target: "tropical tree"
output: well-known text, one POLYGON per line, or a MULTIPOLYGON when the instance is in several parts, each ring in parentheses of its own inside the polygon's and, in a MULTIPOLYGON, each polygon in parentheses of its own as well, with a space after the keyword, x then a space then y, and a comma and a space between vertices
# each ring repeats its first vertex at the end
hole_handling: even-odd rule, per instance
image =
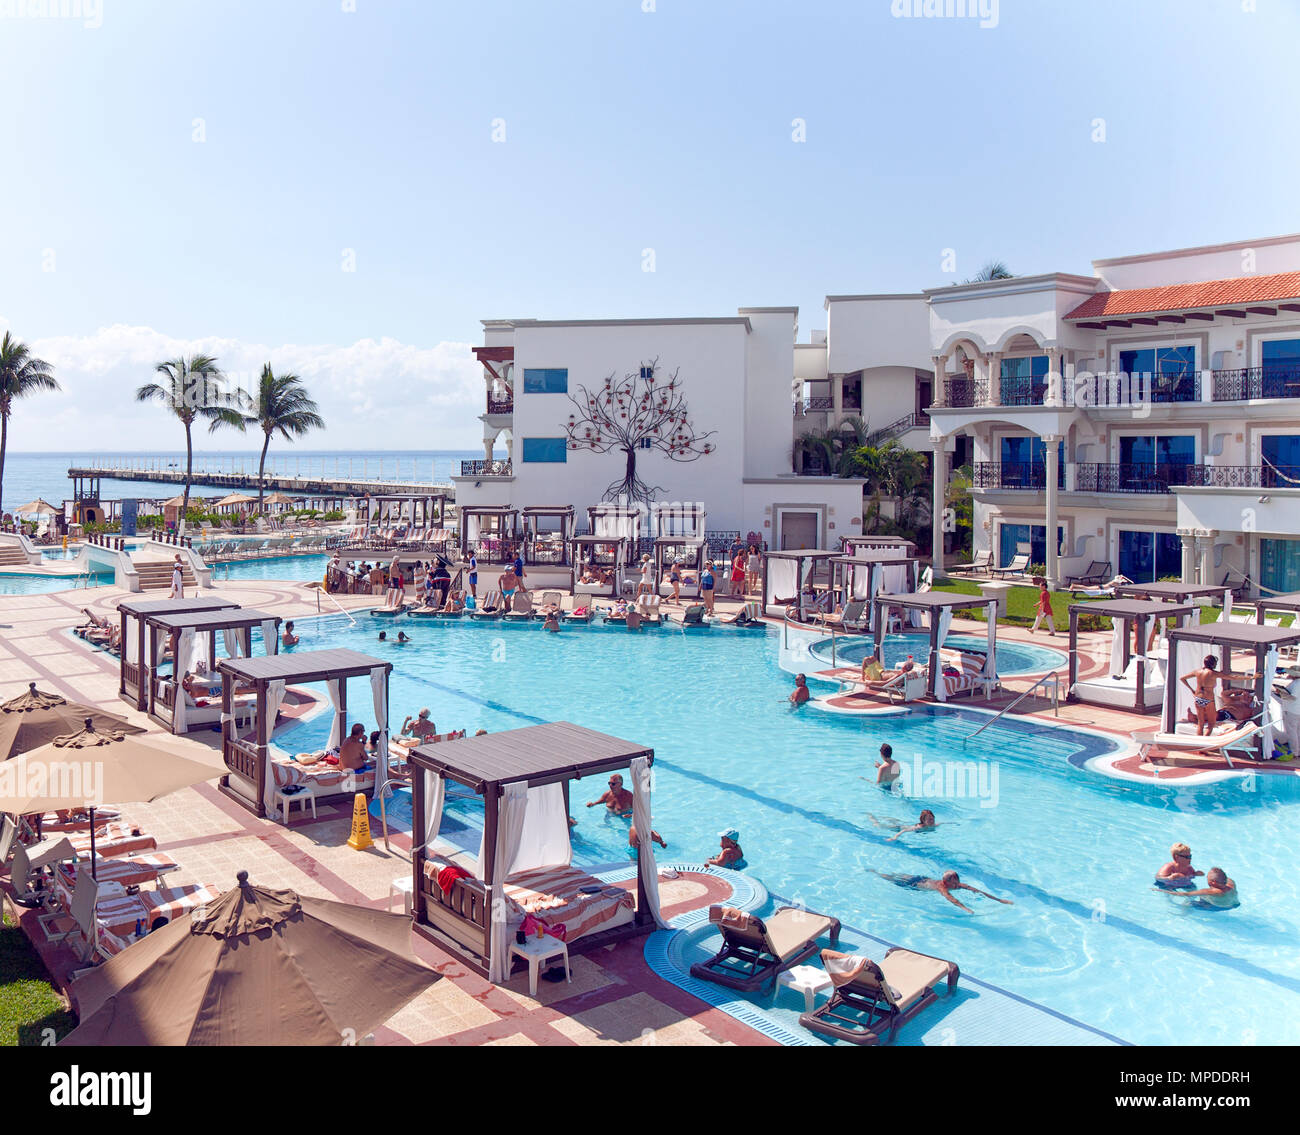
POLYGON ((29 348, 6 331, 0 343, 0 503, 3 498, 3 481, 8 425, 14 401, 40 391, 55 391, 60 389, 59 383, 53 378, 51 365, 31 355, 29 348))
POLYGON ((872 503, 868 510, 873 532, 877 531, 883 498, 892 501, 895 522, 903 528, 912 519, 924 494, 922 490, 930 485, 930 474, 923 454, 901 445, 892 437, 879 445, 865 445, 854 451, 850 457, 851 475, 860 476, 867 482, 863 490, 870 496, 872 503))
POLYGON ((970 283, 987 282, 1014 278, 1015 274, 1011 272, 1005 263, 1000 260, 993 260, 988 262, 972 277, 963 283, 970 283))
POLYGON ((871 431, 868 421, 858 416, 849 416, 836 426, 826 429, 809 431, 796 438, 792 452, 793 469, 798 474, 811 466, 823 469, 827 475, 849 477, 861 475, 855 471, 854 453, 863 446, 879 444, 884 438, 883 431, 871 431))
POLYGON ((139 387, 136 392, 137 402, 159 402, 166 406, 184 426, 186 442, 186 469, 182 505, 180 512, 182 528, 188 511, 193 469, 192 427, 196 421, 208 421, 210 433, 223 425, 235 425, 236 418, 243 422, 241 395, 226 392, 223 376, 214 357, 199 354, 188 357, 180 357, 157 364, 155 371, 163 378, 139 387))
POLYGON ((259 488, 257 510, 259 515, 263 510, 265 462, 272 437, 277 431, 284 440, 291 441, 304 436, 313 429, 323 429, 325 424, 300 377, 294 373, 275 375, 269 362, 263 366, 257 389, 246 411, 221 414, 223 421, 241 430, 255 423, 263 432, 264 438, 259 465, 259 488))
POLYGON ((974 467, 968 464, 953 469, 949 482, 945 487, 945 508, 947 513, 953 517, 953 523, 948 551, 970 553, 973 546, 973 506, 972 489, 974 485, 974 467))

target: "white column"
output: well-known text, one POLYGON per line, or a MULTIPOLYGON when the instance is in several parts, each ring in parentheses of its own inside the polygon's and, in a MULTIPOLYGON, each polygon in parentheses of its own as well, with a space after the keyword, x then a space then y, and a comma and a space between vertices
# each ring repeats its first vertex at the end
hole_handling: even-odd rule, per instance
POLYGON ((1211 585, 1215 583, 1214 576, 1213 553, 1215 539, 1218 534, 1218 530, 1204 530, 1199 534, 1201 538, 1201 585, 1211 585))
POLYGON ((946 405, 946 396, 945 381, 948 357, 947 355, 934 355, 932 359, 935 370, 932 392, 932 407, 942 407, 946 405))
POLYGON ((1059 543, 1057 535, 1058 519, 1058 490, 1057 486, 1059 462, 1058 445, 1061 439, 1059 435, 1045 435, 1043 439, 1045 451, 1046 490, 1046 560, 1045 571, 1049 588, 1055 589, 1059 579, 1059 543))
POLYGON ((1001 405, 1000 378, 1001 361, 1003 356, 1002 352, 994 352, 986 355, 985 360, 987 371, 987 387, 988 391, 987 404, 993 406, 1001 405))
POLYGON ((842 382, 843 376, 831 374, 830 378, 832 405, 832 415, 831 426, 836 426, 842 421, 843 413, 843 387, 842 382))
POLYGON ((944 550, 943 529, 945 490, 947 478, 947 457, 945 445, 946 438, 932 438, 933 455, 932 478, 932 565, 936 576, 943 575, 944 550))
POLYGON ((1180 573, 1181 581, 1185 584, 1192 584, 1196 582, 1195 543, 1195 536, 1193 531, 1180 529, 1177 533, 1181 542, 1181 562, 1180 573))
POLYGON ((1045 397, 1045 404, 1058 407, 1063 405, 1061 363, 1061 349, 1056 347, 1048 347, 1046 351, 1048 362, 1047 391, 1045 397))

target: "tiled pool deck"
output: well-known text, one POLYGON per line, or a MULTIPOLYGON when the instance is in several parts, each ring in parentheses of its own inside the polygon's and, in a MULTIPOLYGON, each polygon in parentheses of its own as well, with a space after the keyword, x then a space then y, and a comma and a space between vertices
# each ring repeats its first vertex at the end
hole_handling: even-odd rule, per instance
MULTIPOLYGON (((641 1044, 686 1045, 792 1043, 796 1038, 766 1019, 751 1028, 726 1010, 728 999, 721 990, 705 989, 663 965, 671 935, 662 932, 649 939, 632 939, 573 958, 573 984, 541 982, 537 999, 528 996, 526 973, 517 973, 508 985, 494 986, 439 949, 413 936, 415 952, 445 976, 375 1033, 379 1044, 641 1044)), ((255 818, 208 783, 147 804, 125 805, 123 813, 158 839, 158 847, 182 865, 169 880, 228 888, 242 869, 258 884, 383 909, 393 880, 409 874, 409 837, 395 833, 390 851, 380 841, 363 853, 347 846, 351 815, 346 804, 321 805, 317 820, 295 818, 289 826, 255 818)), ((119 700, 117 659, 89 649, 68 633, 86 604, 98 614, 112 613, 126 592, 107 588, 0 599, 0 701, 21 693, 30 682, 126 716, 158 735, 160 727, 119 700)), ((962 982, 982 991, 935 1016, 957 1020, 962 1043, 1114 1043, 1116 1039, 1094 1032, 964 974, 962 982)), ((729 899, 732 890, 719 874, 682 870, 678 878, 661 882, 663 913, 677 925, 698 926, 709 903, 729 899)), ((317 613, 317 594, 299 583, 223 582, 218 590, 242 604, 300 619, 317 613)), ((1061 705, 1059 721, 1119 733, 1150 727, 1153 719, 1098 707, 1061 705)), ((46 943, 31 911, 11 907, 43 956, 56 982, 62 985, 76 964, 69 948, 46 943)), ((951 1043, 953 1020, 915 1024, 909 1043, 951 1043)), ((216 760, 217 733, 167 741, 172 747, 206 746, 208 761, 216 760)), ((343 597, 344 607, 369 607, 372 597, 343 597)), ((1050 704, 1035 707, 1052 722, 1050 704)), ((1025 688, 1030 679, 1012 679, 1012 687, 1025 688)), ((321 613, 336 609, 326 600, 321 613)))

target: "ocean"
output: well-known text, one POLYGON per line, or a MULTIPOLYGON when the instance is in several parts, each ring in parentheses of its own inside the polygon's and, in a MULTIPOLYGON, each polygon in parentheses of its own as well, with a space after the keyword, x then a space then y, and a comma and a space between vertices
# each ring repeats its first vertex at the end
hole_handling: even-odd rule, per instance
MULTIPOLYGON (((322 451, 283 449, 277 453, 274 440, 265 466, 267 474, 351 477, 377 479, 447 482, 464 459, 482 459, 483 451, 322 451)), ((184 451, 69 453, 23 453, 7 452, 0 503, 6 511, 40 497, 57 506, 72 495, 72 483, 66 475, 70 466, 96 460, 157 458, 165 465, 175 461, 177 469, 184 469, 184 451)), ((104 479, 101 483, 101 499, 165 499, 182 491, 180 485, 104 479)), ((245 451, 207 450, 195 453, 194 468, 256 474, 259 454, 245 451)), ((203 496, 221 496, 225 491, 196 484, 191 493, 203 496)))

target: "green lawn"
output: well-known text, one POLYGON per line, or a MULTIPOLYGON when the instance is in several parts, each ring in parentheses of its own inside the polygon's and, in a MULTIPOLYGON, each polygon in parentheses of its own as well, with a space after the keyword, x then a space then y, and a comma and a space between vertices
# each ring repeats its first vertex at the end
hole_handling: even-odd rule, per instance
POLYGON ((76 1019, 50 984, 47 973, 38 955, 20 928, 14 925, 6 910, 0 932, 0 1046, 40 1045, 62 1037, 76 1025, 76 1019))

